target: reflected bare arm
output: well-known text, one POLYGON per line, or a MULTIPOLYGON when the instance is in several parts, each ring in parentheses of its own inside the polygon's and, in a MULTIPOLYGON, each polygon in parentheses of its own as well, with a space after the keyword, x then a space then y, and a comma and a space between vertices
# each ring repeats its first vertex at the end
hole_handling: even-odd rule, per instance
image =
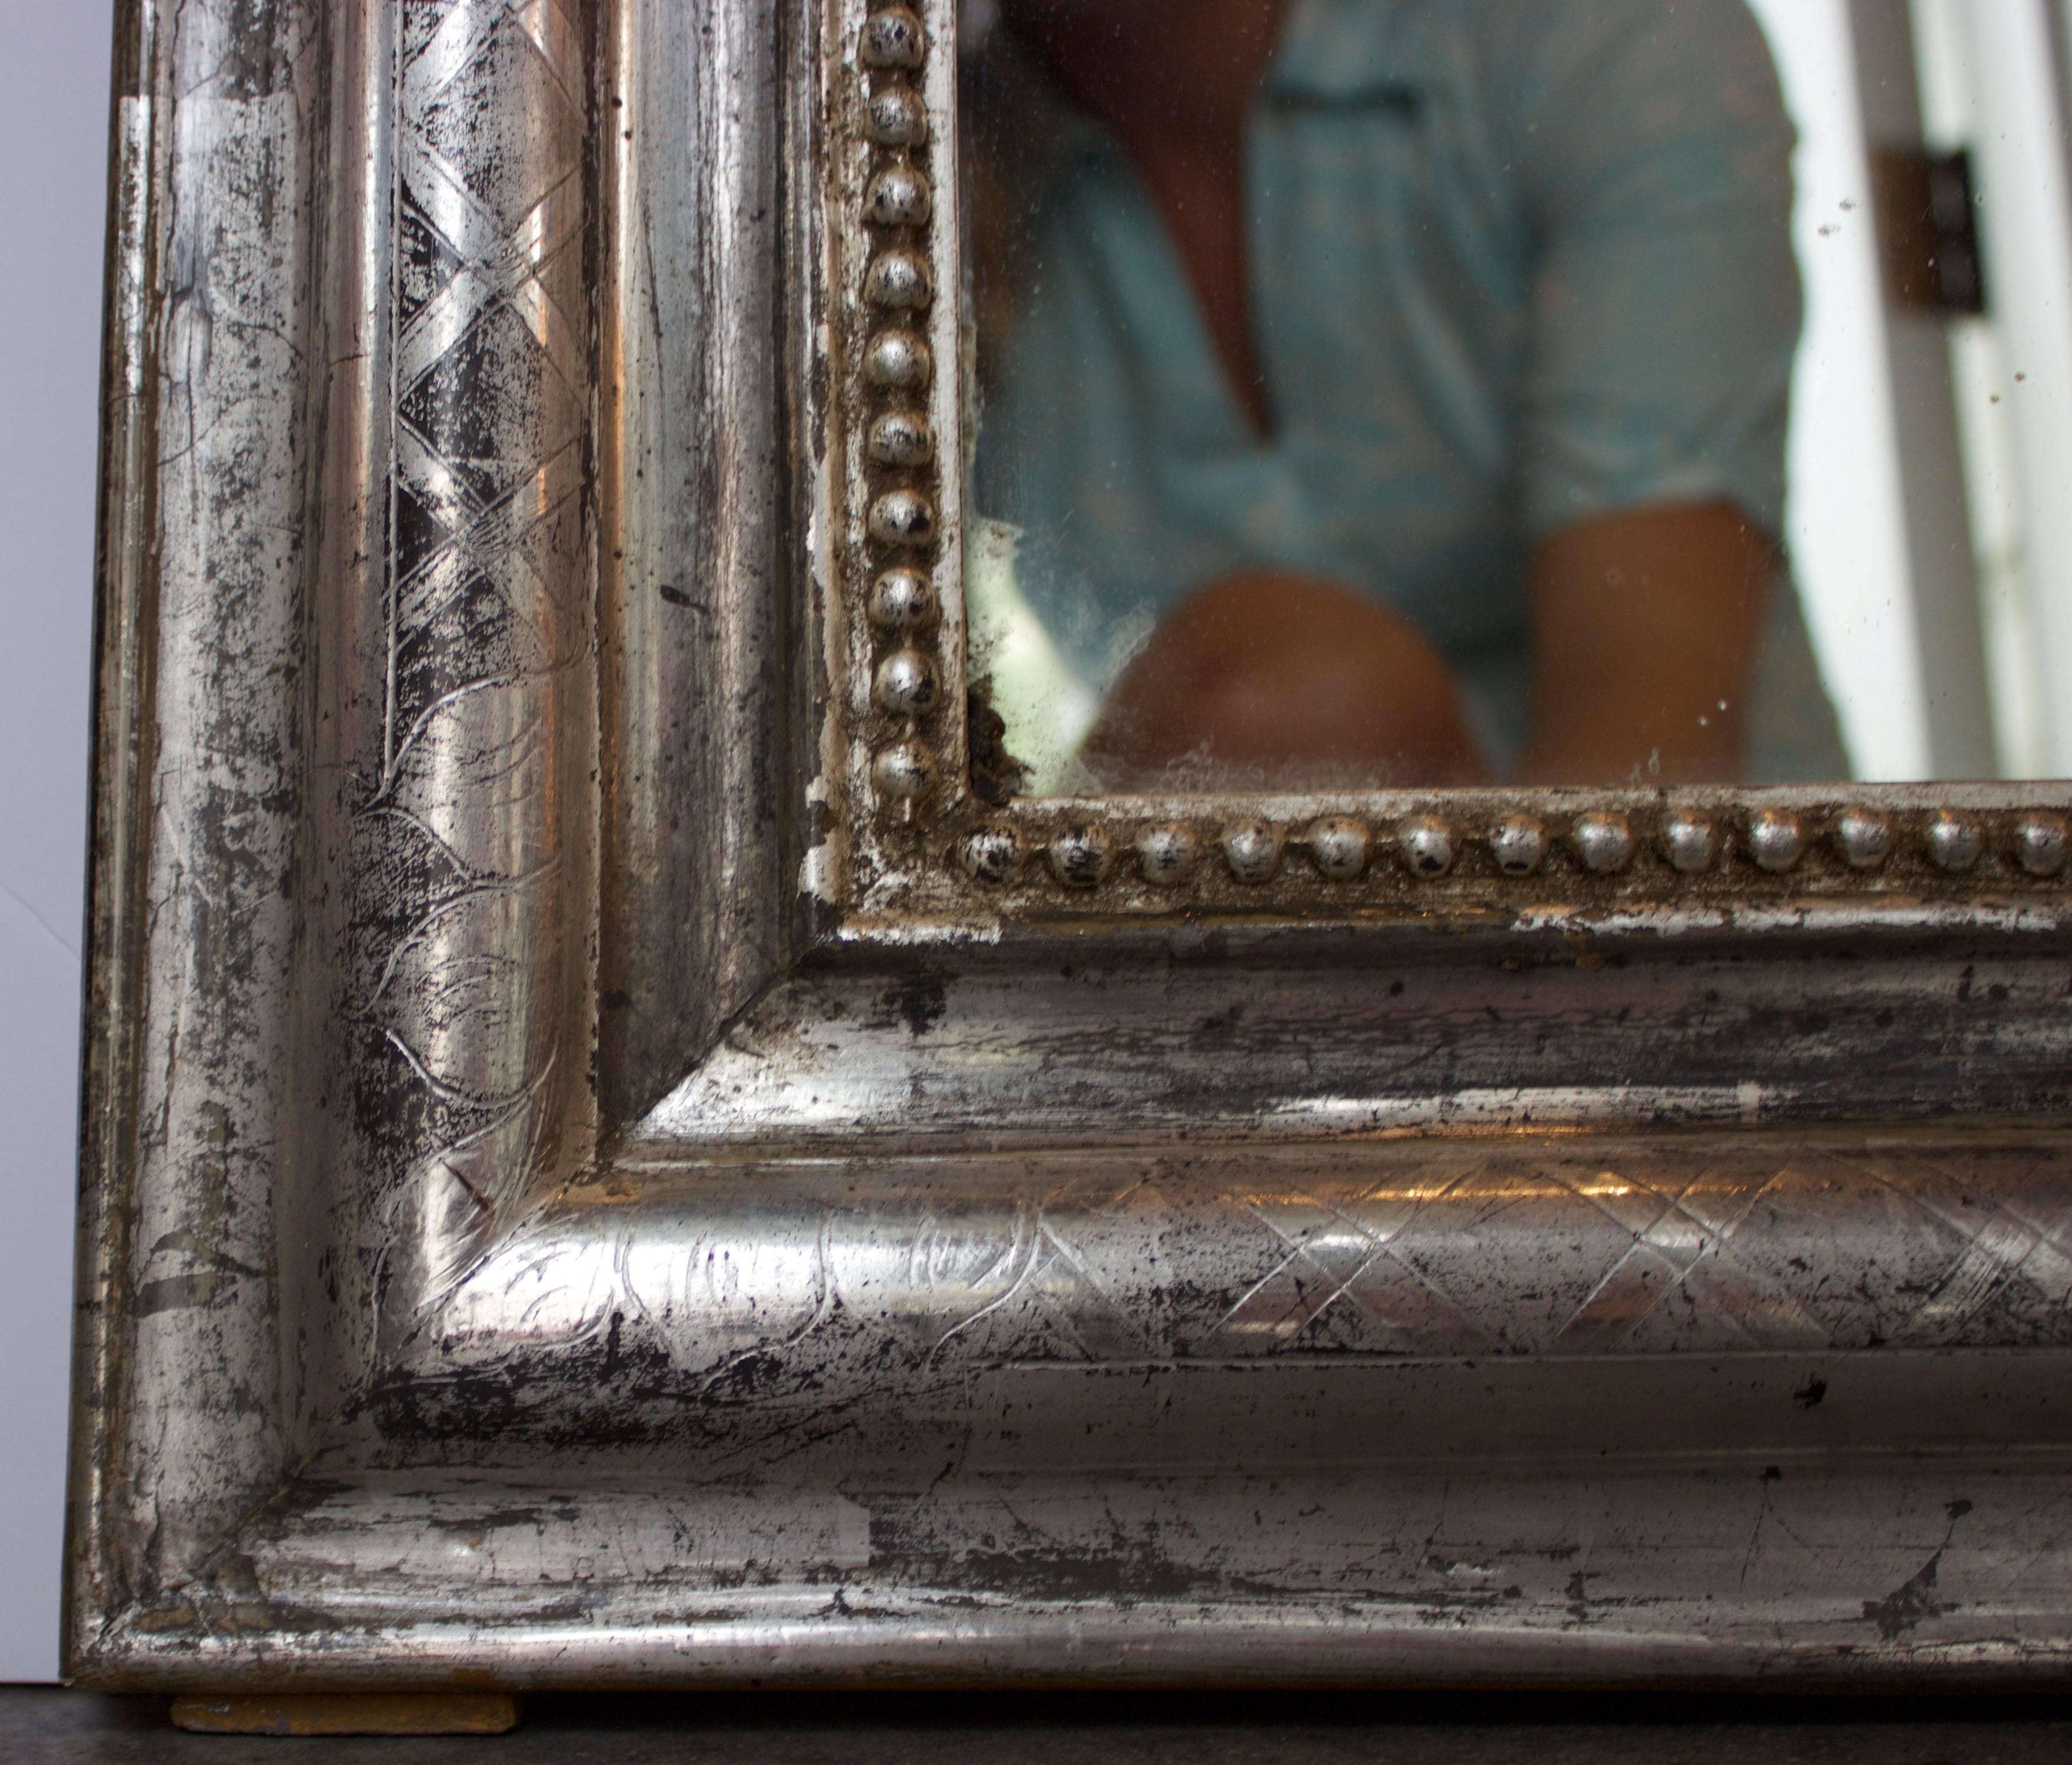
POLYGON ((1453 673, 1437 650, 1408 621, 1370 596, 1326 581, 1285 572, 1256 570, 1231 574, 1188 595, 1171 610, 1110 693, 1081 755, 1107 788, 1318 788, 1461 785, 1485 782, 1485 764, 1469 730, 1453 673))
POLYGON ((1655 783, 1733 781, 1742 771, 1747 739, 1747 702, 1766 603, 1779 560, 1773 541, 1735 507, 1725 503, 1637 510, 1584 521, 1548 537, 1534 555, 1530 582, 1535 636, 1535 730, 1518 770, 1523 781, 1555 784, 1655 783))
MULTIPOLYGON (((1371 597, 1322 579, 1257 570, 1223 578, 1178 603, 1112 691, 1082 755, 1110 789, 1176 785, 1303 789, 1382 786, 1448 787, 1486 782, 1486 766, 1469 731, 1454 673, 1414 625, 1371 597)), ((1578 784, 1733 781, 1742 768, 1747 734, 1746 698, 1777 554, 1769 537, 1729 504, 1644 509, 1579 524, 1548 537, 1534 557, 1531 581, 1535 626, 1535 730, 1517 771, 1526 783, 1578 784)))

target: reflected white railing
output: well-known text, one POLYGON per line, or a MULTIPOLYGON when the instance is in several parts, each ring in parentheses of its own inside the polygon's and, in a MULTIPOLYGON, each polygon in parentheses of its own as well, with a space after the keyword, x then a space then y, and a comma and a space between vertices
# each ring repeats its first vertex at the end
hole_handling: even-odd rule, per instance
POLYGON ((2072 768, 2072 189, 2068 188, 2059 60, 2046 0, 1914 0, 1929 128, 1965 135, 1974 156, 1981 212, 1981 248, 1992 316, 1990 339, 1968 326, 1957 344, 1960 410, 1976 478, 2000 483, 1974 521, 1977 549, 1988 563, 1986 615, 2003 730, 2003 764, 2037 776, 2062 776, 2072 768))
POLYGON ((1868 159, 1848 0, 1750 0, 1770 43, 1798 134, 1794 235, 1805 284, 1806 323, 1794 380, 1786 516, 1794 571, 1823 678, 1836 709, 1856 778, 1906 781, 1935 776, 1904 496, 1885 305, 1881 291, 1868 159))

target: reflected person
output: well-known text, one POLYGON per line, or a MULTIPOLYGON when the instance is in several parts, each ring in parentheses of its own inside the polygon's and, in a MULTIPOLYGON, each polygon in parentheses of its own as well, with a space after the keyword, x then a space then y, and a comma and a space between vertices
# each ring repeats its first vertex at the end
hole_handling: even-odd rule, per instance
POLYGON ((972 479, 978 508, 1019 530, 1018 587, 1075 670, 1104 694, 1080 753, 1097 786, 1602 783, 1844 776, 1846 767, 1780 553, 1786 433, 1801 297, 1790 234, 1792 135, 1762 35, 1737 0, 1005 0, 964 69, 980 412, 972 479))

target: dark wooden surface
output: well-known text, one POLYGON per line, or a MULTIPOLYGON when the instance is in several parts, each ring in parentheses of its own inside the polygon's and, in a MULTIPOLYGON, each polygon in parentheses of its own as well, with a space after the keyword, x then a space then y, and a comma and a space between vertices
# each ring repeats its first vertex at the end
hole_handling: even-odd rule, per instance
POLYGON ((43 1688, 0 1689, 0 1759, 17 1765, 130 1765, 130 1762, 351 1761, 545 1765, 2053 1765, 2072 1759, 2072 1699, 1862 1701, 1570 1695, 1523 1698, 1361 1695, 881 1697, 556 1696, 529 1701, 519 1730, 497 1738, 292 1740, 190 1736, 170 1728, 163 1700, 111 1698, 43 1688))

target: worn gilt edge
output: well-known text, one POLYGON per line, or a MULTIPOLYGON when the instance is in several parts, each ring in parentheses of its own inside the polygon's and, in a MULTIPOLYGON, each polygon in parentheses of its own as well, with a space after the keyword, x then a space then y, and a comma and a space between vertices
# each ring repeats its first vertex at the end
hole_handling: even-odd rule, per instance
POLYGON ((1443 910, 1526 901, 1592 906, 1613 894, 1710 905, 1731 896, 1769 902, 1794 889, 1880 897, 1969 898, 1982 887, 2061 893, 2072 843, 2072 794, 2050 786, 1538 791, 1029 800, 988 807, 969 784, 960 539, 963 434, 953 7, 945 0, 835 0, 828 27, 834 142, 828 195, 844 345, 838 416, 845 491, 838 596, 849 638, 830 652, 851 733, 842 764, 862 813, 846 895, 866 918, 935 911, 957 919, 1084 912, 1293 911, 1327 902, 1443 910))
POLYGON ((715 1490, 487 1476, 432 1483, 376 1477, 291 1487, 240 1535, 223 1574, 171 1600, 129 1608, 89 1678, 107 1689, 298 1690, 417 1688, 1073 1684, 1572 1685, 1577 1682, 1791 1689, 2048 1688, 2062 1683, 2072 1571, 2062 1539, 2025 1552, 2020 1586, 2008 1582, 2014 1534, 2063 1503, 2064 1459, 2039 1455, 1992 1470, 1963 1459, 1834 1467, 1712 1463, 1598 1471, 1552 1483, 1540 1472, 1465 1479, 1441 1471, 1355 1480, 1091 1479, 913 1488, 837 1479, 715 1490), (1741 1583, 1721 1597, 1663 1572, 1666 1540, 1741 1583), (1104 1541, 1071 1573, 1055 1547, 1096 1516, 1104 1541))
POLYGON ((155 12, 141 5, 117 8, 101 389, 102 418, 98 463, 103 496, 97 527, 93 777, 87 898, 89 946, 83 1026, 80 1212, 76 1243, 61 1650, 68 1662, 92 1636, 97 1619, 127 1594, 121 1564, 119 1437, 128 1419, 122 1282, 135 1253, 124 1177, 135 1170, 142 1018, 151 915, 144 893, 154 713, 151 648, 157 611, 148 519, 156 442, 150 280, 158 257, 152 236, 163 140, 154 140, 157 39, 155 12))

